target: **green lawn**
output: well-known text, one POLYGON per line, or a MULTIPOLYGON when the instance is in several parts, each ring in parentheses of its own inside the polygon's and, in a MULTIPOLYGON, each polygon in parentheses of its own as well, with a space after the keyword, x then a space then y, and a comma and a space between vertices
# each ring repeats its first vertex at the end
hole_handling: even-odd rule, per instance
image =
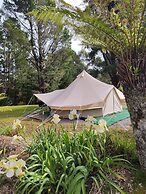
MULTIPOLYGON (((0 109, 0 134, 2 134, 11 135, 12 127, 14 120, 19 119, 24 119, 25 116, 23 115, 30 114, 28 113, 32 112, 38 108, 38 105, 24 105, 22 106, 1 106, 0 109)), ((31 119, 27 119, 22 122, 22 123, 25 127, 29 129, 29 130, 39 125, 40 123, 41 122, 30 120, 31 119)), ((13 131, 12 134, 13 136, 13 131)))
POLYGON ((22 106, 4 106, 0 107, 0 120, 6 121, 9 120, 18 118, 22 118, 23 115, 28 113, 34 110, 39 106, 37 105, 24 105, 22 106))
MULTIPOLYGON (((25 118, 25 115, 30 114, 28 113, 32 112, 38 108, 39 108, 38 105, 24 105, 22 106, 1 106, 0 109, 0 135, 4 134, 5 135, 13 135, 17 133, 17 131, 12 131, 12 127, 14 120, 19 119, 23 119, 22 122, 22 126, 25 126, 26 130, 30 132, 36 130, 37 127, 42 124, 41 121, 40 121, 33 119, 25 118)), ((66 130, 71 131, 72 131, 73 127, 72 123, 68 123, 70 124, 63 124, 66 130)), ((47 127, 51 124, 49 123, 45 123, 45 127, 47 127)), ((61 126, 59 123, 58 128, 62 128, 62 124, 61 126)), ((80 126, 82 125, 78 125, 78 130, 80 130, 80 126)))

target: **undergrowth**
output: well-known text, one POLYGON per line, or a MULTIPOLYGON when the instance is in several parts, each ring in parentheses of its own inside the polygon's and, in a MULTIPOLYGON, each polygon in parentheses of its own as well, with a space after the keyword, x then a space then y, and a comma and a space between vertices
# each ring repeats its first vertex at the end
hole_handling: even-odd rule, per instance
POLYGON ((112 143, 109 133, 104 133, 100 134, 93 130, 89 131, 85 130, 76 134, 69 133, 62 131, 57 134, 54 129, 50 129, 46 130, 44 128, 38 135, 31 146, 27 151, 30 155, 27 161, 27 169, 25 174, 17 185, 17 194, 27 194, 25 193, 34 194, 45 194, 49 193, 54 194, 82 194, 89 193, 94 188, 98 192, 109 192, 117 191, 121 193, 125 193, 115 182, 116 178, 120 176, 112 169, 114 168, 123 166, 124 167, 129 163, 119 155, 113 155, 108 152, 108 148, 112 143))

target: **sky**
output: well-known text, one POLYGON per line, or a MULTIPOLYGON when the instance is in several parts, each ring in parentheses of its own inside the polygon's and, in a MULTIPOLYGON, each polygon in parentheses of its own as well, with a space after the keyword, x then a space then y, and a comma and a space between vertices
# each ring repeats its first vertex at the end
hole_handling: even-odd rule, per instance
MULTIPOLYGON (((77 36, 74 36, 72 39, 72 48, 75 52, 79 52, 82 48, 82 45, 80 44, 82 44, 80 40, 77 36)), ((77 6, 82 7, 83 0, 65 0, 66 2, 74 6, 77 6)))
MULTIPOLYGON (((74 6, 78 6, 82 4, 83 2, 83 0, 65 0, 66 2, 74 6)), ((2 6, 3 0, 0 0, 0 8, 2 6)))
POLYGON ((0 8, 2 6, 3 0, 0 0, 0 8))
POLYGON ((82 4, 83 2, 83 0, 65 0, 66 2, 74 6, 78 6, 82 4))
MULTIPOLYGON (((75 35, 72 39, 72 49, 76 52, 78 53, 82 48, 81 41, 79 39, 79 37, 78 39, 75 35)), ((66 2, 74 6, 81 6, 82 7, 83 0, 65 0, 66 2)), ((3 0, 0 0, 0 8, 2 6, 3 0)))

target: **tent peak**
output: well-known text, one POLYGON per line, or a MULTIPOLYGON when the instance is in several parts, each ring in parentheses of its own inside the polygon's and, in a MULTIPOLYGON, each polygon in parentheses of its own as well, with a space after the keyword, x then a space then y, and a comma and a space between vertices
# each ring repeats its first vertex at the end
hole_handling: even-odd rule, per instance
POLYGON ((88 74, 84 69, 77 77, 83 78, 85 75, 86 74, 88 74))

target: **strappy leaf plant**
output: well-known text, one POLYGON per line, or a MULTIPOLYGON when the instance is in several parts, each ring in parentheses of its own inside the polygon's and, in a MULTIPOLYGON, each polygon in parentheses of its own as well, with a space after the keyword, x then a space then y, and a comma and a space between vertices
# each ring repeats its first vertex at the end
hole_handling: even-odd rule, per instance
POLYGON ((115 182, 110 179, 111 174, 114 177, 119 176, 111 169, 125 164, 127 161, 121 158, 123 156, 112 156, 106 151, 111 141, 108 134, 104 133, 100 134, 93 130, 89 131, 85 130, 76 134, 70 134, 64 131, 57 134, 55 130, 51 129, 47 130, 42 130, 36 139, 33 143, 31 147, 28 148, 29 157, 27 163, 27 170, 24 175, 21 179, 17 186, 17 193, 26 194, 26 193, 33 194, 45 194, 49 193, 53 194, 57 193, 72 194, 83 194, 88 193, 89 188, 88 188, 90 184, 94 184, 98 190, 106 188, 111 191, 111 192, 115 190, 121 193, 125 193, 120 188, 115 182))

